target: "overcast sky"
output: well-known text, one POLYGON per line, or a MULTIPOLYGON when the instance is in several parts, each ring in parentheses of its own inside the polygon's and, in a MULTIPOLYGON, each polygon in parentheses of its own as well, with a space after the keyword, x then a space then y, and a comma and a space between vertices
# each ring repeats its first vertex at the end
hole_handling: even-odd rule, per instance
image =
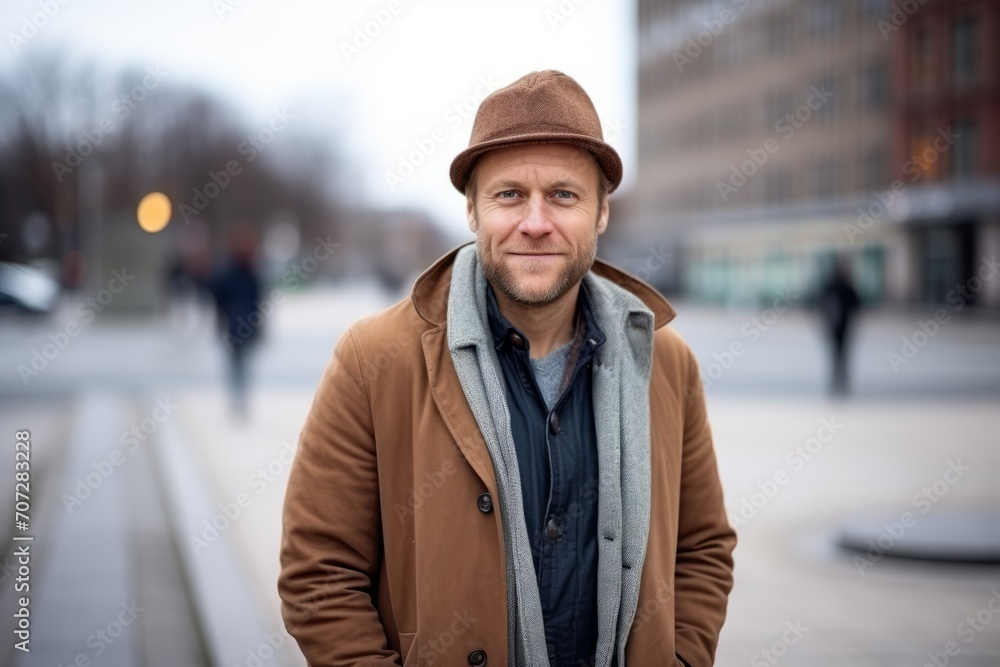
POLYGON ((122 0, 10 0, 4 0, 0 13, 4 42, 0 56, 2 69, 51 47, 60 47, 78 59, 93 58, 109 67, 159 65, 178 83, 194 82, 237 104, 250 127, 264 126, 277 106, 296 116, 296 123, 343 145, 362 199, 379 207, 416 206, 428 210, 447 230, 465 231, 462 197, 451 186, 446 173, 452 157, 467 145, 476 101, 493 87, 503 86, 532 70, 557 68, 578 79, 594 100, 610 143, 620 151, 625 167, 624 189, 630 186, 635 170, 635 48, 633 3, 608 0, 413 0, 364 2, 229 0, 177 0, 155 4, 122 0), (400 158, 433 144, 433 153, 400 182, 387 183, 387 172, 400 173, 400 158), (10 34, 31 36, 15 50, 10 34), (45 24, 32 35, 24 20, 45 24), (58 7, 51 17, 44 16, 42 6, 58 7))

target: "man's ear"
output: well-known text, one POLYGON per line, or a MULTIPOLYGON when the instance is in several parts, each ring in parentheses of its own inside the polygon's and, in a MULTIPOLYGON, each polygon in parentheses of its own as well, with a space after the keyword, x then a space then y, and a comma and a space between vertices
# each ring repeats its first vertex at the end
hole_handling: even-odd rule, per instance
POLYGON ((474 202, 471 198, 467 198, 467 218, 470 230, 474 233, 477 233, 478 224, 476 219, 475 212, 474 202))
POLYGON ((599 235, 605 232, 608 222, 610 209, 607 197, 605 197, 602 203, 597 225, 597 234, 599 235))

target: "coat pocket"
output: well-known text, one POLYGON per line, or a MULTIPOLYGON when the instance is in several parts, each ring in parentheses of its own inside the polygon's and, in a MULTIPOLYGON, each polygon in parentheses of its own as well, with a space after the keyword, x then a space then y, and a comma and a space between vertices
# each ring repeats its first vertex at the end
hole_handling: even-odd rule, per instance
POLYGON ((404 666, 417 664, 417 653, 414 649, 411 656, 411 651, 416 633, 398 633, 400 647, 401 661, 404 666))

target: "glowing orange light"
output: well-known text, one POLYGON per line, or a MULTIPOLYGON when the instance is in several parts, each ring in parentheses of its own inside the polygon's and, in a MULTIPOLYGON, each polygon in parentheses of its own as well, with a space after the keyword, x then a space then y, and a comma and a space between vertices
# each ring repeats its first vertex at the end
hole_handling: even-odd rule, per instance
POLYGON ((143 197, 137 208, 137 220, 140 227, 145 231, 151 233, 159 232, 169 223, 172 210, 169 198, 162 193, 152 192, 143 197))

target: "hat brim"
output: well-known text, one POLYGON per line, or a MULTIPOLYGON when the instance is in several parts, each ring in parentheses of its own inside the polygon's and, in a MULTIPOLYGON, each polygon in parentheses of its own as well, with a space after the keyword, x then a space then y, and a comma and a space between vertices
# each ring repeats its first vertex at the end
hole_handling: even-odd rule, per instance
POLYGON ((593 155, 610 183, 609 194, 619 186, 622 178, 622 162, 614 148, 604 142, 585 135, 569 133, 535 133, 531 134, 518 135, 482 142, 469 147, 457 155, 451 163, 450 178, 454 186, 460 193, 464 194, 468 177, 476 161, 483 153, 500 148, 512 146, 547 143, 562 143, 574 145, 587 151, 593 155))

